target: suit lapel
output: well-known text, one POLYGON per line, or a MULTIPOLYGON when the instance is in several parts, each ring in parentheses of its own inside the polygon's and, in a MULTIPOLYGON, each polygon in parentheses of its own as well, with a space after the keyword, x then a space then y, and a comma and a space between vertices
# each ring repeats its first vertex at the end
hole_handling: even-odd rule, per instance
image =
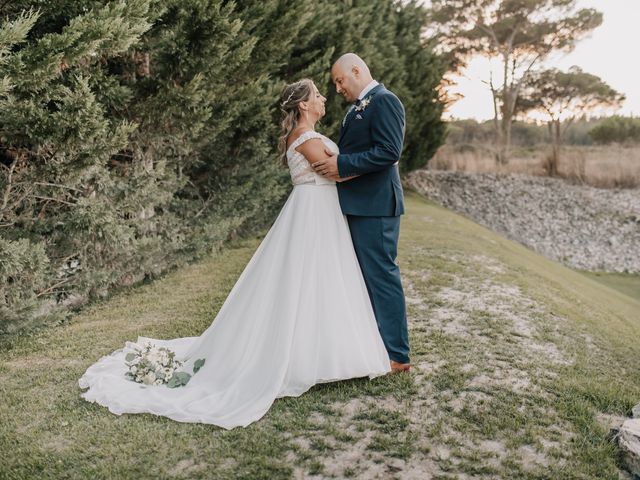
MULTIPOLYGON (((342 126, 338 143, 339 145, 342 140, 351 122, 357 113, 355 107, 346 114, 344 126, 342 126)), ((379 83, 379 84, 369 91, 365 97, 369 97, 373 98, 376 94, 384 88, 383 84, 379 83)))
POLYGON ((351 120, 355 115, 355 107, 353 104, 348 111, 344 118, 344 122, 341 127, 339 143, 342 139, 343 136, 346 131, 349 124, 351 120))

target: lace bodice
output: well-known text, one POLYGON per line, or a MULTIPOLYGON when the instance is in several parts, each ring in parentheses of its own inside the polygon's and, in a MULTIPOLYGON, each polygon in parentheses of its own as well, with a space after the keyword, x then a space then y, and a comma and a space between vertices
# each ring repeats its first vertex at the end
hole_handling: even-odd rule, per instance
POLYGON ((339 150, 336 144, 331 140, 318 132, 312 131, 307 131, 298 137, 289 147, 287 151, 287 161, 293 185, 307 184, 324 185, 331 184, 335 184, 335 181, 327 179, 315 172, 308 161, 302 153, 295 151, 297 147, 306 141, 313 138, 320 138, 329 149, 337 154, 339 150))

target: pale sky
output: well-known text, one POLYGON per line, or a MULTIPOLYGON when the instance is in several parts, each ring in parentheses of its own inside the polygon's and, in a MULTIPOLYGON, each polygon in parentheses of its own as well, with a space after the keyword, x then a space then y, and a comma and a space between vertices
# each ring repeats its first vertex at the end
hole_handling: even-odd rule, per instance
MULTIPOLYGON (((579 0, 576 5, 583 8, 595 8, 603 13, 603 23, 587 37, 577 43, 575 50, 567 54, 561 53, 549 58, 544 62, 544 66, 560 68, 566 70, 573 65, 581 67, 584 71, 598 76, 616 90, 626 95, 627 99, 620 109, 612 113, 640 115, 640 0, 579 0)), ((445 118, 475 118, 481 120, 493 118, 491 95, 487 85, 481 81, 489 79, 489 60, 482 58, 476 58, 470 61, 463 77, 454 77, 459 86, 451 88, 451 92, 459 92, 466 97, 453 104, 445 113, 445 118)), ((494 79, 499 70, 494 70, 494 79)))

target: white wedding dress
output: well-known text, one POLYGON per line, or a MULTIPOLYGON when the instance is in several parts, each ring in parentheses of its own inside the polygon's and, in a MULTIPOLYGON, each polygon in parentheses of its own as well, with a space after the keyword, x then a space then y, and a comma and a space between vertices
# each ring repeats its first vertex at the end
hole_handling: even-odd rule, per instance
POLYGON ((334 142, 313 130, 300 136, 288 149, 287 158, 294 187, 276 220, 240 276, 210 327, 199 336, 166 340, 138 337, 137 344, 149 340, 156 345, 170 347, 184 363, 181 369, 192 374, 193 361, 205 358, 205 365, 183 387, 148 386, 126 379, 125 347, 103 357, 89 367, 79 381, 83 398, 107 407, 112 413, 149 413, 168 417, 177 421, 213 424, 229 429, 249 424, 263 417, 277 397, 299 396, 317 383, 360 377, 374 378, 390 371, 389 358, 380 335, 351 239, 347 221, 340 208, 335 183, 315 173, 305 157, 294 149, 310 138, 319 138, 337 154, 338 148, 334 142))

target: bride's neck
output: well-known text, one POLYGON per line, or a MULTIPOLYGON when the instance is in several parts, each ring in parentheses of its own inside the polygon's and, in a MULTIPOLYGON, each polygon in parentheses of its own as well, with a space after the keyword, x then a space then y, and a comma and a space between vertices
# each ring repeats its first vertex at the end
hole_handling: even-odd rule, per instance
POLYGON ((299 129, 310 130, 315 130, 315 127, 316 121, 306 120, 300 120, 297 125, 298 130, 299 129))

